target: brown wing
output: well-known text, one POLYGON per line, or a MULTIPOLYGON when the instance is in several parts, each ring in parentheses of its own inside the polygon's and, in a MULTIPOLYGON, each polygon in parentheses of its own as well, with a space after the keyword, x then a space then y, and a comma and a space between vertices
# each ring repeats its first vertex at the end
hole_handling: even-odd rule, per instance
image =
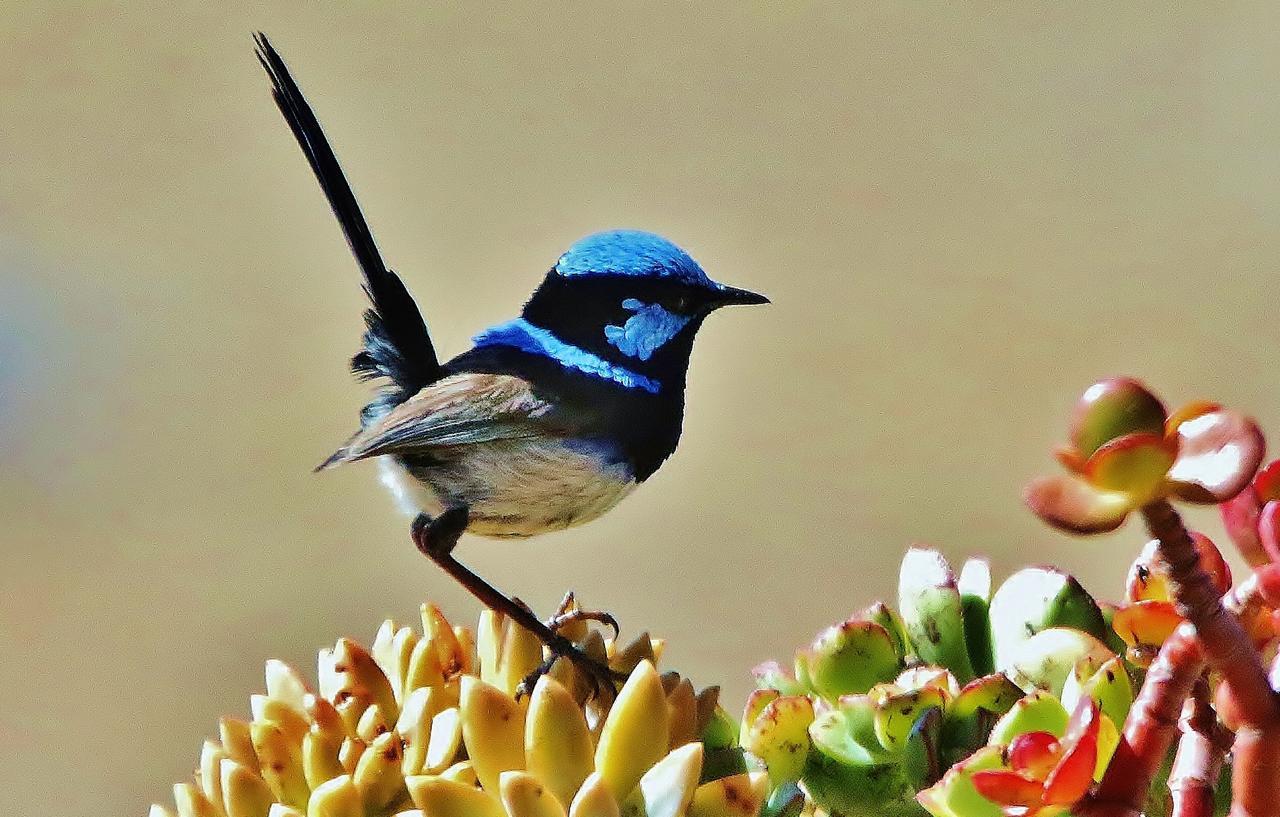
POLYGON ((443 446, 465 445, 496 440, 538 436, 547 432, 546 416, 553 406, 537 396, 527 381, 511 375, 463 373, 448 377, 430 385, 357 434, 316 470, 320 470, 348 462, 380 455, 443 446))

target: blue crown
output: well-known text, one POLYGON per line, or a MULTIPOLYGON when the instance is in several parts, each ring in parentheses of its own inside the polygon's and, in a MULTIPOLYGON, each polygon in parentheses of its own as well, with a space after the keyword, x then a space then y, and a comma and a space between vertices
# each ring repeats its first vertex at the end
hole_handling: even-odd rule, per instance
POLYGON ((703 270, 685 251, 659 235, 639 230, 611 230, 590 235, 574 243, 558 260, 554 271, 564 276, 617 275, 668 278, 694 285, 715 286, 703 270))

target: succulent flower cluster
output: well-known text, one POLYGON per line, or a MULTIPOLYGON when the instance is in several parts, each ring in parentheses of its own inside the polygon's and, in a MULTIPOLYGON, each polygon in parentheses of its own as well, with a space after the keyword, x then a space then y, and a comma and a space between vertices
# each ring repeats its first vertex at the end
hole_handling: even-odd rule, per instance
MULTIPOLYGON (((757 814, 765 796, 765 774, 747 774, 735 747, 736 727, 718 706, 715 687, 696 693, 689 680, 654 669, 664 645, 645 634, 625 646, 607 641, 578 621, 569 630, 587 651, 629 676, 616 695, 594 694, 589 681, 563 660, 525 698, 517 699, 516 687, 544 658, 542 645, 528 631, 486 610, 476 631, 452 626, 434 605, 422 606, 423 634, 387 621, 378 632, 371 651, 346 638, 319 654, 318 683, 314 688, 282 661, 266 662, 266 693, 251 696, 252 720, 222 719, 219 740, 205 742, 193 780, 173 787, 177 817, 623 817, 726 817, 757 814)), ((173 812, 156 804, 151 817, 166 817, 173 812)))

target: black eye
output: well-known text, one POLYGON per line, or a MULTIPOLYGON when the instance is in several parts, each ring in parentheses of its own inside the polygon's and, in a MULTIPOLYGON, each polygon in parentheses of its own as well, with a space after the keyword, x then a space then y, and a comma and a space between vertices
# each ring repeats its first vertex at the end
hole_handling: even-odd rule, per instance
POLYGON ((693 305, 693 299, 691 295, 686 293, 678 296, 673 303, 673 311, 682 314, 688 313, 691 309, 693 305))

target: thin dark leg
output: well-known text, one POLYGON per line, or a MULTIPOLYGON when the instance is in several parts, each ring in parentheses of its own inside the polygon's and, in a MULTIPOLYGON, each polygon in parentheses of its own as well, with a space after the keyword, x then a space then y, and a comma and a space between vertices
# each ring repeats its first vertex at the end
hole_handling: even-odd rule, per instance
POLYGON ((615 682, 625 680, 624 676, 588 656, 567 639, 545 625, 528 609, 505 595, 453 557, 452 552, 467 523, 468 512, 466 507, 449 509, 434 519, 422 514, 415 519, 411 529, 412 537, 418 549, 489 608, 508 617, 540 639, 552 653, 550 664, 559 656, 565 657, 599 684, 612 688, 615 682))

